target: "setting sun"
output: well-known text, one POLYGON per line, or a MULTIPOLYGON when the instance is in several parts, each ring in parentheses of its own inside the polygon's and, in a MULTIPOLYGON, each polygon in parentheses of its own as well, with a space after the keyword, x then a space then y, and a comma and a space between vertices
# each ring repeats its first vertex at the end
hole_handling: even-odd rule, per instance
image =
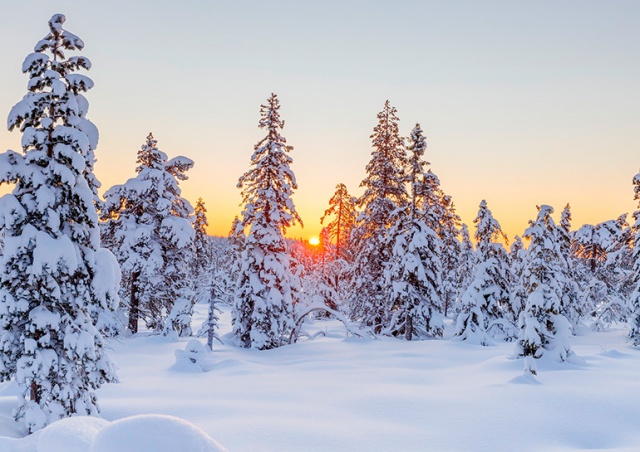
POLYGON ((319 238, 314 236, 315 237, 311 237, 308 241, 309 244, 313 246, 317 246, 321 243, 320 242, 319 238))

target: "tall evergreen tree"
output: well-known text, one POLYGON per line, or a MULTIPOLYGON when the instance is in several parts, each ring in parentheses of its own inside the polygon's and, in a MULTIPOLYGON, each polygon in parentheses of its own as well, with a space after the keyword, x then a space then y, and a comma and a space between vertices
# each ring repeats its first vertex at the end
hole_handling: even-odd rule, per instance
POLYGON ((447 316, 450 308, 455 304, 457 297, 459 288, 458 283, 459 269, 462 264, 462 244, 459 240, 461 220, 457 213, 452 199, 449 195, 445 195, 440 188, 439 204, 435 204, 437 221, 433 227, 441 241, 442 283, 442 294, 444 310, 444 315, 447 316))
POLYGON ((242 263, 242 253, 244 246, 245 238, 244 229, 239 218, 235 216, 227 237, 228 246, 226 250, 224 265, 220 267, 225 270, 225 300, 228 304, 233 305, 235 301, 235 294, 237 290, 241 275, 242 263))
POLYGON ((528 296, 525 308, 519 315, 518 324, 519 331, 515 353, 518 357, 525 357, 525 373, 537 374, 535 360, 544 354, 553 353, 561 361, 566 360, 571 351, 570 337, 571 333, 570 323, 561 313, 561 300, 564 277, 561 251, 555 224, 551 216, 554 208, 544 205, 539 207, 538 215, 535 221, 530 221, 530 225, 524 233, 524 237, 530 239, 529 254, 524 272, 523 285, 528 296))
POLYGON ((634 289, 633 284, 633 260, 632 256, 633 246, 633 229, 629 225, 626 219, 627 215, 623 214, 616 219, 605 222, 610 236, 606 250, 606 259, 599 272, 598 277, 601 282, 606 293, 605 302, 596 307, 596 320, 593 326, 596 329, 604 329, 614 322, 622 322, 627 321, 628 309, 627 302, 634 289))
POLYGON ((18 128, 22 133, 23 155, 9 150, 0 156, 0 183, 15 184, 12 192, 0 198, 0 228, 4 233, 4 253, 0 261, 0 380, 15 378, 20 388, 20 405, 15 414, 17 419, 23 419, 29 432, 33 432, 58 419, 76 414, 91 415, 99 413, 95 391, 104 383, 116 380, 115 369, 105 351, 103 338, 95 325, 102 313, 114 310, 118 303, 117 288, 119 271, 113 255, 101 247, 95 202, 99 183, 93 174, 94 154, 98 141, 97 128, 86 118, 88 102, 82 93, 93 87, 92 79, 74 71, 91 67, 89 60, 81 56, 68 57, 65 53, 84 49, 83 40, 62 28, 66 17, 56 13, 49 22, 49 32, 26 58, 21 69, 29 75, 29 92, 12 109, 8 119, 9 131, 18 128))
POLYGON ((461 235, 460 252, 458 260, 459 264, 457 269, 456 286, 456 296, 455 301, 456 309, 459 311, 462 296, 473 280, 476 264, 476 257, 475 250, 471 241, 467 224, 462 224, 461 231, 460 230, 461 235))
POLYGON ((572 245, 571 222, 572 218, 569 204, 567 204, 561 214, 561 220, 556 229, 558 240, 560 255, 561 270, 563 275, 562 282, 562 292, 560 300, 561 304, 561 312, 571 323, 575 328, 586 313, 584 305, 584 295, 578 285, 577 278, 576 266, 571 249, 572 245))
POLYGON ((202 272, 200 278, 195 294, 196 303, 207 305, 207 316, 200 329, 196 335, 207 338, 207 346, 211 351, 213 348, 213 339, 221 340, 217 337, 218 324, 219 320, 218 313, 220 311, 218 307, 224 300, 227 288, 225 282, 223 271, 213 260, 209 260, 202 272))
POLYGON ((509 290, 507 254, 500 240, 507 241, 506 236, 488 208, 485 199, 480 204, 478 214, 474 222, 476 226, 475 238, 477 245, 476 249, 478 262, 473 280, 462 296, 462 310, 457 318, 456 335, 465 340, 471 340, 485 345, 489 344, 487 333, 497 338, 510 339, 514 333, 512 329, 513 316, 509 302, 509 290))
POLYGON ((105 194, 104 222, 103 232, 117 257, 123 271, 122 298, 128 301, 128 328, 133 333, 138 332, 138 319, 144 320, 148 328, 168 334, 174 332, 181 336, 191 335, 190 321, 193 303, 193 296, 188 275, 192 255, 194 234, 191 215, 193 210, 189 202, 181 196, 179 181, 188 179, 185 172, 193 166, 193 161, 181 156, 168 160, 167 155, 157 147, 157 142, 151 132, 137 154, 137 175, 123 184, 112 187, 105 194))
MULTIPOLYGON (((632 233, 626 220, 626 215, 622 215, 616 220, 610 220, 594 225, 584 225, 575 232, 572 250, 573 273, 581 286, 585 288, 581 302, 576 306, 577 312, 582 318, 596 317, 592 327, 596 329, 606 329, 611 322, 626 321, 626 301, 633 290, 632 277, 631 253, 632 233)), ((569 317, 570 322, 574 323, 573 319, 569 317)))
POLYGON ((436 211, 425 199, 431 195, 432 185, 424 169, 427 164, 423 158, 426 141, 420 126, 416 124, 410 136, 408 149, 410 153, 408 159, 407 181, 411 189, 409 201, 405 208, 398 212, 396 221, 390 228, 389 235, 393 249, 390 262, 386 271, 387 284, 391 286, 392 317, 387 329, 391 334, 401 335, 408 340, 412 340, 413 336, 442 336, 443 329, 441 296, 440 292, 441 282, 440 241, 434 230, 426 225, 436 223, 436 211))
POLYGON ((352 292, 351 315, 354 320, 359 320, 364 326, 371 327, 377 335, 389 324, 391 313, 389 302, 391 287, 385 283, 384 270, 391 258, 393 246, 388 235, 389 227, 394 223, 398 208, 406 205, 408 196, 405 183, 406 154, 403 140, 399 134, 397 111, 387 100, 383 109, 378 115, 378 122, 371 136, 373 146, 372 157, 366 168, 367 175, 360 185, 366 189, 357 204, 361 211, 358 217, 358 223, 353 233, 354 245, 354 262, 352 266, 352 292))
POLYGON ((292 262, 284 237, 285 230, 297 222, 302 223, 291 198, 297 186, 294 174, 290 167, 292 159, 288 154, 293 148, 286 144, 286 139, 280 134, 285 122, 280 117, 280 104, 276 94, 272 94, 265 105, 261 105, 261 116, 259 127, 267 131, 267 135, 255 145, 250 169, 239 178, 238 188, 242 189, 244 207, 242 225, 249 230, 242 253, 242 267, 233 315, 233 332, 242 346, 264 350, 278 347, 287 343, 293 327, 293 310, 298 282, 291 276, 292 262))
MULTIPOLYGON (((630 298, 630 319, 629 317, 630 326, 629 337, 634 346, 640 346, 640 210, 635 210, 634 215, 636 232, 633 247, 633 258, 634 262, 633 271, 633 281, 635 288, 630 298)), ((640 172, 633 177, 634 193, 634 200, 640 201, 640 172)))
POLYGON ((528 294, 527 290, 524 286, 524 272, 528 253, 524 246, 523 242, 520 236, 516 236, 511 246, 509 257, 510 269, 510 302, 511 308, 516 319, 525 307, 528 294))
POLYGON ((450 307, 454 304, 458 290, 458 271, 461 245, 458 239, 460 232, 458 228, 461 224, 460 218, 456 213, 452 198, 444 193, 441 187, 439 178, 430 170, 424 171, 430 165, 423 158, 427 146, 426 139, 420 125, 416 124, 408 139, 407 152, 409 153, 408 168, 409 173, 419 171, 421 177, 413 179, 417 182, 411 184, 412 196, 415 200, 415 205, 430 214, 423 217, 426 226, 435 232, 439 241, 439 247, 442 251, 438 257, 441 268, 440 296, 446 317, 450 307))
POLYGON ((192 274, 196 282, 206 268, 208 268, 212 258, 212 251, 206 229, 209 224, 207 218, 207 211, 203 199, 199 198, 194 209, 194 220, 193 224, 194 232, 194 238, 193 242, 194 252, 194 258, 192 261, 192 274))
POLYGON ((209 289, 211 277, 210 272, 215 271, 216 267, 213 257, 213 248, 206 231, 208 224, 206 208, 203 199, 199 197, 194 208, 193 221, 194 236, 193 243, 193 254, 190 263, 190 276, 192 283, 192 288, 197 300, 201 300, 203 296, 203 292, 209 292, 209 289))
POLYGON ((347 188, 342 182, 336 186, 336 191, 329 201, 329 208, 326 209, 320 221, 322 225, 326 217, 334 217, 326 226, 329 239, 335 243, 335 259, 344 258, 349 259, 351 248, 351 233, 355 225, 357 216, 356 205, 356 198, 349 194, 347 188))

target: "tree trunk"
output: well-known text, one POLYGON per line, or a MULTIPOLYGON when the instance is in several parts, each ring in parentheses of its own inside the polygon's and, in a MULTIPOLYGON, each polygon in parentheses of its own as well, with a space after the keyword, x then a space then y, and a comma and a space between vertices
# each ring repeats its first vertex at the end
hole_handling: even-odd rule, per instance
POLYGON ((140 272, 133 272, 131 279, 130 299, 129 314, 129 323, 128 327, 132 334, 136 334, 138 331, 139 307, 139 300, 137 297, 137 280, 139 276, 140 272))
POLYGON ((405 338, 407 341, 411 341, 412 339, 413 325, 412 317, 410 313, 407 313, 405 324, 405 338))
POLYGON ((213 351, 214 326, 215 306, 215 290, 212 288, 210 295, 209 307, 208 314, 208 322, 207 341, 207 345, 209 350, 213 351))
POLYGON ((38 404, 40 403, 40 399, 39 386, 35 381, 32 381, 30 385, 30 400, 33 401, 38 404))

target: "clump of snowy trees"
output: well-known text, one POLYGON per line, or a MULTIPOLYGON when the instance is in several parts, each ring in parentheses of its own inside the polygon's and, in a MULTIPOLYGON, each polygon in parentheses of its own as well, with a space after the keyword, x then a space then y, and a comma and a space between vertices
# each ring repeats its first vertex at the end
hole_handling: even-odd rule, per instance
MULTIPOLYGON (((627 223, 627 216, 571 231, 571 212, 568 204, 555 224, 552 206, 542 205, 526 230, 510 244, 484 199, 480 204, 471 235, 426 159, 427 139, 419 123, 403 138, 397 110, 386 100, 371 134, 372 150, 358 198, 339 182, 322 218, 321 244, 315 249, 285 237, 287 229, 302 221, 291 198, 297 186, 277 95, 272 94, 261 107, 259 126, 266 134, 254 147, 249 168, 239 179, 243 208, 225 239, 207 236, 208 219, 204 201, 199 198, 194 209, 182 195, 180 186, 195 163, 185 156, 168 158, 150 132, 137 154, 135 176, 99 195, 100 184, 93 171, 98 140, 97 128, 86 118, 89 103, 83 94, 94 86, 90 78, 78 71, 91 69, 89 59, 70 54, 84 48, 83 40, 62 28, 66 18, 59 13, 49 20, 49 33, 25 59, 22 69, 29 77, 27 94, 10 110, 8 128, 22 132, 22 152, 7 151, 0 156, 0 182, 12 185, 12 192, 0 198, 1 261, 0 274, 0 380, 15 379, 21 390, 16 419, 22 419, 31 433, 64 416, 99 413, 95 392, 103 383, 117 381, 115 369, 105 351, 105 338, 127 332, 182 337, 193 335, 192 316, 196 304, 206 305, 207 318, 196 334, 205 337, 210 351, 217 336, 219 304, 232 306, 233 341, 239 346, 267 350, 302 338, 305 318, 337 318, 353 336, 390 336, 405 340, 445 337, 445 325, 451 325, 451 338, 483 345, 513 340, 517 357, 524 358, 526 372, 536 374, 536 359, 546 355, 564 362, 571 356, 571 335, 581 328, 607 329, 612 323, 630 321, 629 339, 640 346, 640 210, 634 213, 634 224, 627 223)), ((640 200, 640 173, 633 180, 636 200, 640 200)))

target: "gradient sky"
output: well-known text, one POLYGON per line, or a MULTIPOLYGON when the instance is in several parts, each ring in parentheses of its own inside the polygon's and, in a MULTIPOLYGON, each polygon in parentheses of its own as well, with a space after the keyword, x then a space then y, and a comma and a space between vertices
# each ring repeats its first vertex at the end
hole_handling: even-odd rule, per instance
MULTIPOLYGON (((189 180, 182 183, 183 193, 193 204, 200 195, 206 201, 211 234, 226 235, 234 216, 241 211, 237 179, 247 168, 254 145, 263 135, 257 126, 260 106, 273 91, 279 95, 286 124, 283 133, 293 147, 293 168, 300 186, 293 199, 306 227, 292 229, 288 236, 305 238, 320 233, 319 220, 338 182, 345 183, 353 195, 361 195, 360 182, 371 153, 370 135, 386 98, 397 107, 403 136, 419 121, 428 136, 427 159, 466 223, 471 224, 483 198, 510 237, 523 232, 538 203, 555 206, 557 216, 567 201, 571 203, 575 226, 611 219, 636 208, 631 180, 640 166, 640 0, 490 1, 208 1, 118 0, 104 1, 26 0, 2 3, 0 113, 5 116, 26 91, 27 76, 20 72, 23 59, 46 33, 49 16, 59 12, 67 16, 66 28, 86 41, 83 54, 92 60, 95 88, 89 92, 90 118, 101 130, 96 172, 105 189, 134 175, 136 153, 150 130, 168 156, 185 155, 196 161, 189 180)), ((1 131, 0 147, 19 149, 20 133, 1 131)))

